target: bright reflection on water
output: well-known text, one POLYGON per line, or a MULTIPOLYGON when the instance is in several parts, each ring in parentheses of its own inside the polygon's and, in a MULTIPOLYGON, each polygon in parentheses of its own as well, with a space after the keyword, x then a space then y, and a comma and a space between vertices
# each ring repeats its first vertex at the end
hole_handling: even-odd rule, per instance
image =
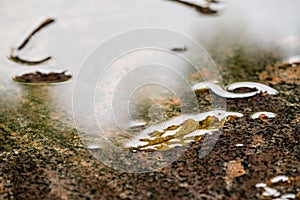
POLYGON ((197 141, 201 140, 204 135, 208 134, 212 134, 223 126, 225 118, 230 116, 237 117, 242 117, 243 114, 235 112, 226 112, 219 110, 216 110, 208 112, 202 113, 195 115, 183 115, 153 126, 151 126, 144 130, 138 135, 133 139, 124 144, 126 148, 129 148, 141 150, 163 150, 170 149, 177 146, 187 146, 191 142, 197 141))

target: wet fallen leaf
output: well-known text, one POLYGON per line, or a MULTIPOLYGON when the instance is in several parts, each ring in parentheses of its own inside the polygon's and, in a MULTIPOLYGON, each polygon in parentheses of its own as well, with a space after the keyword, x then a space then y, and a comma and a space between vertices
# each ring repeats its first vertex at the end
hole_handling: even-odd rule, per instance
POLYGON ((237 159, 239 160, 235 160, 231 161, 225 165, 227 168, 227 176, 225 177, 226 185, 227 189, 230 189, 232 187, 232 183, 234 178, 239 177, 247 173, 246 172, 243 167, 241 161, 241 160, 237 159))

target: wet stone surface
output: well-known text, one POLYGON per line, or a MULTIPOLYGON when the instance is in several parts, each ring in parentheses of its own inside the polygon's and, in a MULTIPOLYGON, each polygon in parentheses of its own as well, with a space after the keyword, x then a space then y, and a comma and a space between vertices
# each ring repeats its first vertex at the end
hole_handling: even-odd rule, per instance
MULTIPOLYGON (((242 113, 244 117, 229 117, 226 121, 219 139, 212 135, 212 143, 217 140, 216 144, 207 156, 201 157, 201 149, 209 149, 211 143, 203 144, 201 140, 192 142, 184 153, 179 146, 169 150, 182 155, 175 161, 161 169, 147 173, 128 173, 120 172, 106 166, 94 158, 88 150, 97 150, 99 146, 91 145, 86 147, 74 127, 73 119, 65 119, 66 114, 57 103, 57 96, 53 95, 58 88, 18 84, 18 89, 9 85, 5 87, 1 85, 0 110, 0 199, 146 199, 268 199, 282 198, 300 199, 300 110, 299 63, 286 64, 278 49, 245 44, 245 40, 237 41, 240 45, 222 46, 227 40, 225 32, 219 31, 222 35, 214 37, 209 52, 220 69, 225 85, 241 81, 249 81, 262 83, 276 89, 279 93, 275 95, 260 93, 247 98, 227 99, 227 111, 242 113), (274 113, 275 117, 260 116, 254 119, 250 116, 261 111, 274 113)), ((70 23, 68 29, 63 28, 63 33, 70 29, 73 33, 87 33, 88 28, 99 26, 103 30, 99 24, 87 27, 79 22, 86 15, 89 21, 91 16, 86 13, 71 17, 79 21, 70 23), (78 25, 83 28, 73 30, 78 25)), ((49 76, 39 73, 18 76, 20 82, 32 82, 49 81, 49 76)), ((138 151, 129 155, 146 159, 154 159, 163 162, 161 150, 153 152, 152 156, 145 156, 150 152, 138 151)), ((197 93, 200 107, 206 107, 209 111, 210 101, 209 92, 197 93)), ((176 99, 160 103, 166 110, 175 111, 179 103, 176 99)), ((51 80, 64 80, 68 77, 63 74, 50 74, 51 80)), ((233 93, 247 93, 257 91, 247 88, 240 88, 233 93)), ((76 41, 76 48, 80 49, 79 42, 90 42, 83 39, 86 35, 80 35, 76 41)), ((68 3, 68 9, 63 9, 62 13, 74 13, 68 3)), ((15 24, 7 20, 13 27, 6 29, 15 32, 15 24)), ((70 57, 70 51, 66 51, 66 57, 70 57)), ((13 15, 17 11, 13 5, 13 15)), ((71 58, 75 59, 76 55, 71 54, 71 58)), ((144 167, 133 165, 137 169, 144 167)), ((105 18, 94 15, 101 20, 105 18)), ((216 95, 215 100, 222 99, 216 95)), ((97 6, 96 14, 100 13, 97 6)), ((1 69, 6 68, 1 63, 1 69)), ((118 12, 113 10, 113 15, 118 12)))
MULTIPOLYGON (((6 95, 1 96, 0 157, 0 199, 162 199, 271 199, 276 198, 265 191, 269 190, 255 185, 263 182, 268 187, 277 191, 281 195, 294 194, 295 198, 300 198, 300 134, 300 104, 299 100, 300 88, 297 83, 281 83, 273 84, 265 80, 265 84, 270 85, 279 91, 278 95, 259 94, 249 98, 227 100, 227 110, 244 113, 244 117, 238 118, 231 118, 226 122, 221 135, 212 151, 205 158, 199 158, 201 141, 192 143, 188 149, 179 159, 168 166, 154 172, 141 174, 121 173, 105 166, 93 158, 81 141, 75 129, 70 125, 60 122, 61 116, 57 112, 53 103, 55 98, 48 95, 49 88, 30 88, 26 87, 22 90, 14 93, 22 99, 19 103, 9 101, 6 95), (252 119, 250 115, 262 111, 268 111, 276 114, 276 118, 262 118, 252 119), (273 178, 280 175, 288 177, 289 181, 272 183, 273 178)), ((147 152, 136 152, 141 158, 147 152)), ((159 151, 154 155, 159 158, 159 151)), ((174 149, 180 152, 180 148, 174 149)))

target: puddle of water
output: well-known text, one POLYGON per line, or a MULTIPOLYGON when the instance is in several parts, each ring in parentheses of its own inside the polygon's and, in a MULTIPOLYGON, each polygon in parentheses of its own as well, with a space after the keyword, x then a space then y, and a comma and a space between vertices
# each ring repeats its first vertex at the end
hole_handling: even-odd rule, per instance
POLYGON ((263 188, 267 186, 265 183, 258 183, 254 186, 258 188, 263 188))
POLYGON ((256 89, 257 91, 245 93, 234 93, 226 91, 220 86, 216 84, 207 82, 201 82, 196 84, 192 87, 194 91, 209 90, 210 90, 217 95, 224 98, 234 99, 235 98, 246 98, 254 96, 260 93, 264 93, 272 95, 274 95, 278 94, 278 91, 268 86, 259 83, 251 82, 239 82, 233 83, 227 86, 227 90, 232 91, 241 88, 247 88, 256 89))
POLYGON ((210 90, 215 94, 221 97, 226 98, 243 98, 255 96, 257 93, 255 92, 239 94, 233 93, 226 91, 220 86, 213 83, 202 82, 197 84, 192 87, 194 91, 210 90))
POLYGON ((271 179, 271 181, 272 183, 285 182, 289 180, 290 179, 286 176, 280 175, 282 176, 277 176, 271 179))
POLYGON ((293 67, 300 66, 300 55, 296 56, 294 56, 287 59, 286 61, 289 65, 293 67))
POLYGON ((133 120, 135 121, 130 121, 129 126, 131 128, 139 127, 144 126, 147 124, 145 121, 133 120))
POLYGON ((87 149, 92 150, 98 150, 102 147, 100 145, 94 144, 90 144, 92 145, 87 145, 87 149))
MULTIPOLYGON (((186 9, 184 5, 169 1, 158 1, 146 0, 142 3, 137 0, 132 1, 126 0, 121 2, 112 0, 99 3, 93 0, 88 3, 75 3, 68 1, 63 2, 55 0, 42 3, 36 0, 21 3, 14 0, 7 2, 2 2, 0 9, 0 21, 1 27, 6 27, 6 29, 0 33, 0 45, 2 50, 0 53, 1 69, 0 73, 2 78, 1 83, 12 86, 10 75, 14 71, 22 66, 11 62, 6 59, 10 49, 28 29, 34 23, 44 15, 53 16, 57 19, 55 26, 49 26, 28 43, 30 52, 26 50, 26 57, 30 58, 47 54, 51 55, 52 59, 44 64, 59 66, 68 66, 70 71, 74 72, 75 79, 79 70, 79 66, 91 49, 93 49, 96 45, 110 36, 125 30, 141 27, 147 27, 151 26, 168 28, 182 32, 195 38, 206 48, 209 40, 215 40, 216 33, 222 32, 223 37, 217 36, 220 41, 220 45, 227 46, 226 42, 232 37, 231 34, 235 32, 239 33, 239 36, 254 39, 265 45, 268 38, 275 40, 289 36, 299 38, 298 20, 300 20, 296 8, 299 7, 300 2, 288 1, 284 3, 277 0, 273 1, 271 8, 268 2, 254 1, 230 1, 226 2, 226 11, 216 18, 210 18, 195 14, 191 9, 186 9), (282 13, 281 22, 279 26, 273 19, 278 13, 282 13), (236 24, 247 24, 245 28, 236 24), (262 8, 264 8, 264 12, 259 12, 262 8)), ((61 88, 57 90, 65 90, 56 93, 69 93, 62 98, 58 95, 59 99, 65 108, 71 109, 70 103, 72 100, 72 84, 68 87, 61 88)), ((282 45, 282 49, 287 51, 287 56, 297 55, 298 46, 287 47, 286 45, 282 45)))
POLYGON ((192 142, 201 140, 204 135, 211 133, 220 129, 223 125, 226 117, 232 116, 239 117, 244 116, 240 113, 234 112, 225 112, 220 110, 216 110, 194 115, 183 115, 172 119, 163 123, 151 126, 141 132, 135 137, 131 140, 124 144, 125 147, 130 149, 145 150, 165 150, 173 148, 177 146, 186 146, 192 142))
MULTIPOLYGON (((122 1, 112 0, 81 2, 63 1, 57 0, 41 2, 37 0, 22 2, 13 0, 1 2, 0 11, 0 21, 1 27, 5 27, 5 31, 0 32, 0 42, 1 50, 0 54, 1 72, 0 88, 4 88, 2 92, 9 90, 25 90, 18 84, 14 84, 10 75, 17 70, 25 70, 24 66, 6 60, 9 50, 26 30, 41 16, 54 14, 57 22, 54 26, 50 26, 36 38, 31 40, 26 49, 26 57, 30 58, 38 56, 51 55, 52 59, 43 64, 50 66, 69 66, 75 80, 80 70, 80 64, 89 53, 93 49, 100 43, 111 36, 127 30, 143 27, 161 27, 176 30, 197 39, 205 48, 216 50, 209 45, 209 41, 217 40, 220 46, 229 50, 233 44, 227 41, 235 41, 237 36, 243 42, 255 42, 266 48, 271 39, 275 41, 290 35, 299 38, 299 23, 300 17, 297 11, 300 2, 292 1, 283 2, 278 0, 274 0, 271 7, 269 2, 264 2, 256 0, 236 1, 230 1, 226 3, 226 9, 224 13, 212 18, 197 14, 191 9, 186 9, 184 5, 174 3, 170 1, 136 0, 126 0, 122 1), (280 21, 274 20, 279 12, 281 16, 280 21)), ((47 93, 52 98, 57 100, 57 107, 62 108, 57 110, 67 110, 71 112, 72 92, 73 84, 67 84, 62 87, 56 87, 47 93)), ((185 145, 195 140, 195 136, 201 139, 203 134, 207 134, 207 130, 196 130, 190 129, 191 133, 184 132, 182 139, 174 138, 169 141, 169 149, 179 145, 183 140, 185 145)), ((228 98, 242 98, 254 96, 257 92, 238 94, 211 85, 216 94, 228 98)), ((82 113, 84 118, 82 126, 94 133, 99 127, 90 124, 90 118, 95 112, 84 112, 88 109, 83 108, 82 113)), ((299 45, 288 46, 282 45, 281 49, 286 52, 286 56, 299 55, 299 45)), ((173 132, 169 131, 162 137, 174 136, 178 132, 183 131, 178 128, 173 132)), ((200 56, 189 47, 184 53, 191 52, 196 59, 200 56)), ((29 93, 35 93, 34 88, 27 88, 29 93)), ((11 100, 18 102, 12 91, 11 100)), ((213 11, 218 4, 210 4, 213 11)), ((137 126, 144 126, 137 122, 130 125, 137 126)), ((182 44, 181 41, 176 41, 171 44, 182 44)), ((83 95, 85 89, 89 89, 89 84, 87 87, 82 89, 83 95)), ((196 124, 193 118, 194 122, 190 120, 188 124, 196 124)), ((223 55, 230 55, 229 51, 223 55)), ((90 145, 91 150, 96 148, 90 145)), ((87 105, 91 102, 85 100, 87 105)), ((98 66, 103 69, 106 66, 98 66)), ((173 47, 169 45, 165 48, 173 47)), ((151 135, 146 135, 147 139, 151 135)), ((90 79, 87 75, 86 80, 90 79)))
POLYGON ((271 95, 277 95, 278 93, 278 91, 270 87, 260 83, 252 82, 238 82, 230 84, 227 86, 227 90, 232 91, 241 88, 248 88, 255 89, 258 91, 256 92, 257 94, 261 93, 265 93, 271 95))

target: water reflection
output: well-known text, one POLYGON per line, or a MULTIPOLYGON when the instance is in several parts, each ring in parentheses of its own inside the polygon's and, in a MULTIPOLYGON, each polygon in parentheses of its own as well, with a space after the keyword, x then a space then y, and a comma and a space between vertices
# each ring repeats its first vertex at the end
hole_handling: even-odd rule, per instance
POLYGON ((227 90, 232 91, 242 88, 246 88, 255 89, 256 91, 244 93, 235 93, 226 91, 220 86, 216 84, 208 82, 201 82, 199 83, 198 83, 193 86, 193 90, 196 91, 210 90, 215 94, 221 97, 226 98, 234 99, 235 98, 246 98, 254 96, 261 93, 265 93, 270 95, 274 95, 278 94, 278 91, 270 87, 260 83, 252 82, 239 82, 233 83, 227 86, 227 90))
MULTIPOLYGON (((281 51, 281 56, 288 57, 300 54, 298 41, 300 34, 299 24, 300 18, 298 10, 300 6, 300 1, 287 1, 275 0, 271 3, 267 1, 250 0, 242 1, 228 1, 226 5, 226 12, 213 18, 195 14, 191 9, 187 9, 182 5, 170 1, 136 0, 127 0, 121 1, 113 0, 81 2, 63 1, 57 0, 41 2, 37 0, 22 2, 14 0, 1 2, 0 11, 0 25, 5 28, 0 34, 1 88, 11 87, 16 90, 22 87, 18 84, 13 84, 11 80, 11 74, 20 70, 20 65, 11 62, 6 59, 10 48, 25 30, 37 19, 44 15, 55 15, 58 20, 54 30, 50 28, 39 37, 38 44, 33 39, 29 48, 33 49, 27 56, 40 55, 46 53, 54 56, 50 62, 45 63, 48 67, 57 66, 63 71, 65 66, 70 66, 70 70, 76 78, 80 70, 80 65, 91 50, 106 39, 123 31, 141 27, 161 27, 176 30, 197 39, 198 42, 211 52, 214 51, 236 64, 241 61, 239 56, 230 58, 234 44, 257 44, 261 48, 258 54, 271 47, 270 43, 276 43, 281 51), (213 40, 217 45, 211 45, 213 40), (288 37, 293 39, 284 40, 288 37)), ((82 126, 87 132, 95 135, 99 134, 97 123, 92 124, 90 118, 95 113, 93 109, 89 110, 89 106, 93 104, 93 98, 86 98, 84 90, 91 90, 91 86, 87 84, 79 93, 82 95, 83 108, 80 112, 82 126)), ((61 87, 53 88, 51 95, 44 96, 58 100, 56 105, 59 111, 65 110, 72 111, 72 84, 61 87)), ((208 85, 212 90, 224 97, 237 98, 255 95, 260 91, 265 91, 273 95, 277 92, 270 88, 258 90, 243 94, 238 94, 224 90, 220 92, 218 86, 208 85)), ((189 136, 200 137, 204 132, 191 130, 190 136, 187 132, 181 139, 175 138, 171 139, 169 147, 174 147, 184 140, 189 143, 189 136)), ((188 47, 187 51, 180 46, 173 49, 185 53, 189 52, 192 58, 199 59, 199 52, 188 47)), ((160 43, 165 42, 167 48, 171 48, 170 44, 181 44, 182 41, 156 41, 160 43)), ((44 88, 37 89, 31 88, 27 90, 42 96, 44 88)), ((228 90, 243 87, 253 88, 253 84, 230 86, 228 90)), ((163 137, 171 136, 181 131, 177 130, 162 134, 163 137)), ((136 121, 128 126, 143 126, 143 122, 136 121)), ((86 83, 90 78, 89 74, 95 73, 91 70, 85 78, 86 83)), ((9 97, 13 99, 18 97, 5 91, 9 97)), ((246 55, 249 61, 258 57, 246 55)), ((187 124, 195 125, 195 121, 189 120, 187 124)), ((108 81, 108 87, 102 89, 109 90, 111 82, 108 81)), ((228 69, 222 68, 223 72, 230 73, 228 69)), ((27 102, 22 109, 31 105, 27 102)), ((99 109, 100 114, 104 116, 103 110, 99 109)), ((253 67, 246 64, 243 68, 253 67)), ((104 64, 99 66, 101 69, 105 68, 104 64)), ((99 102, 104 97, 99 95, 99 102)), ((113 48, 124 48, 117 45, 113 48)), ((121 66, 129 62, 125 60, 121 66)), ((291 61, 292 65, 299 61, 291 61)), ((115 137, 113 130, 110 134, 115 137)), ((91 142, 102 139, 97 138, 91 142)), ((231 82, 236 80, 225 80, 231 82)), ((243 69, 239 68, 238 73, 243 69)), ((211 10, 215 10, 212 5, 211 10)), ((178 65, 182 64, 174 62, 178 65)))
POLYGON ((288 58, 286 62, 291 66, 293 67, 300 66, 300 55, 296 56, 293 56, 289 58, 288 58))
POLYGON ((191 142, 200 141, 204 135, 218 131, 223 125, 226 117, 242 117, 243 114, 235 112, 227 112, 220 110, 211 111, 194 115, 183 115, 174 118, 165 122, 148 127, 131 140, 124 144, 125 147, 130 149, 137 150, 167 150, 173 148, 177 146, 187 146, 191 142))
POLYGON ((271 112, 257 112, 251 115, 252 120, 253 119, 264 118, 275 118, 276 116, 276 114, 271 112))

